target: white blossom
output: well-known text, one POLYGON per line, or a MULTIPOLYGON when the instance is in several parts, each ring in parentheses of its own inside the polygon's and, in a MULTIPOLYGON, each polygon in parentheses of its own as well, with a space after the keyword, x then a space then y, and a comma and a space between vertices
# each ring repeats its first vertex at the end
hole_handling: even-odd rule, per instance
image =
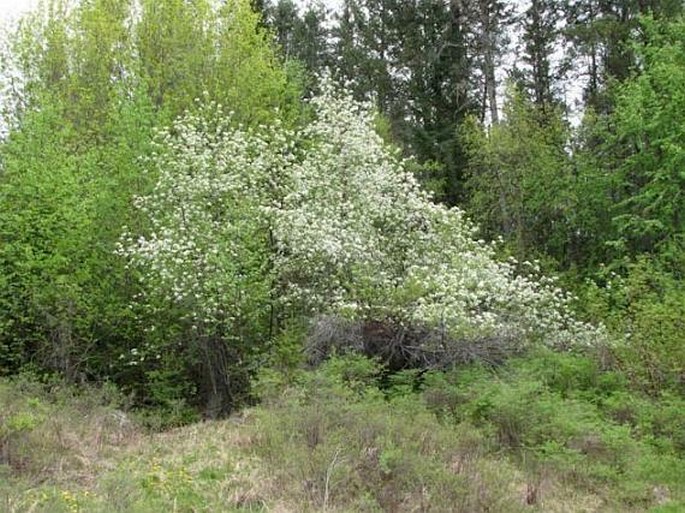
POLYGON ((254 130, 236 127, 219 106, 211 105, 177 120, 171 128, 160 133, 148 167, 157 176, 154 190, 133 202, 150 227, 144 233, 124 232, 117 251, 141 272, 146 294, 139 301, 167 300, 179 306, 196 323, 225 322, 269 307, 273 301, 294 312, 336 313, 350 317, 364 316, 445 327, 456 335, 512 331, 527 341, 535 337, 553 344, 590 343, 602 336, 602 331, 574 320, 570 307, 570 298, 549 279, 539 276, 538 262, 525 263, 531 274, 517 274, 517 262, 499 262, 491 245, 476 238, 476 229, 461 210, 434 203, 408 170, 406 163, 387 147, 374 129, 374 112, 328 84, 321 95, 310 100, 316 118, 301 130, 289 130, 279 123, 254 130))

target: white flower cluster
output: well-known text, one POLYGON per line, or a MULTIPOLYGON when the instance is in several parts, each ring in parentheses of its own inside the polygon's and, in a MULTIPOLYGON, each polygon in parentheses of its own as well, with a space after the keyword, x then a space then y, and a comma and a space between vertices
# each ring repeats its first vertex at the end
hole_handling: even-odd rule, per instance
POLYGON ((285 168, 287 161, 267 158, 288 143, 285 132, 273 131, 274 140, 230 127, 230 114, 225 116, 220 106, 212 105, 178 119, 171 128, 159 134, 154 153, 147 164, 157 180, 151 193, 135 198, 134 205, 143 215, 148 224, 144 235, 127 230, 120 240, 118 252, 129 259, 130 264, 140 269, 145 293, 139 300, 159 304, 160 299, 178 306, 193 321, 207 325, 220 320, 229 322, 246 310, 257 293, 268 294, 264 260, 269 238, 269 224, 262 206, 268 194, 265 180, 274 170, 285 168))
POLYGON ((316 118, 301 131, 290 131, 279 125, 252 130, 231 126, 230 118, 214 105, 195 115, 186 115, 160 136, 152 163, 158 176, 154 191, 136 200, 136 205, 150 221, 148 235, 124 234, 119 251, 143 272, 148 298, 160 294, 183 307, 193 318, 229 320, 251 308, 267 308, 275 300, 279 307, 306 314, 332 312, 354 317, 391 318, 402 322, 441 326, 457 337, 505 331, 530 341, 532 335, 552 343, 588 343, 601 336, 601 330, 577 322, 571 314, 568 296, 550 280, 517 274, 515 262, 498 262, 490 245, 475 239, 475 229, 460 210, 435 204, 406 169, 406 163, 387 147, 375 131, 373 111, 328 84, 321 95, 310 102, 316 118))

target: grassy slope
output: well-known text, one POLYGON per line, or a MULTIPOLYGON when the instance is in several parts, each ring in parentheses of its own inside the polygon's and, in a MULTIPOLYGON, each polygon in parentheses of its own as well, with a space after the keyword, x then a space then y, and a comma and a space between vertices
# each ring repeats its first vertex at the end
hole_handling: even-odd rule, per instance
POLYGON ((396 377, 390 387, 379 391, 375 365, 363 359, 336 359, 315 372, 298 374, 284 387, 282 375, 271 374, 262 379, 263 404, 228 420, 198 423, 150 435, 129 416, 111 406, 116 395, 106 389, 75 392, 69 388, 40 386, 26 381, 0 383, 0 447, 4 465, 0 467, 0 512, 217 512, 260 511, 283 512, 480 512, 685 511, 682 400, 665 396, 656 401, 630 393, 617 375, 601 371, 587 358, 545 355, 511 363, 496 373, 475 367, 456 374, 425 376, 419 388, 410 375, 396 377))

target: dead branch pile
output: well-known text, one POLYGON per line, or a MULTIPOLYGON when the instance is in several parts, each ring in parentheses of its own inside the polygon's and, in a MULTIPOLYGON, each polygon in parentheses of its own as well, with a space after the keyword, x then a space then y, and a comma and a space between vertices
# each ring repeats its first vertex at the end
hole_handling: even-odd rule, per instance
POLYGON ((306 354, 310 364, 317 365, 334 353, 338 354, 353 351, 377 358, 391 371, 407 369, 443 369, 455 365, 479 362, 491 365, 500 364, 506 359, 521 353, 523 348, 518 339, 513 334, 504 332, 494 335, 486 335, 457 338, 449 336, 444 329, 404 324, 391 319, 375 320, 349 320, 338 316, 328 315, 317 318, 313 323, 307 338, 306 354))

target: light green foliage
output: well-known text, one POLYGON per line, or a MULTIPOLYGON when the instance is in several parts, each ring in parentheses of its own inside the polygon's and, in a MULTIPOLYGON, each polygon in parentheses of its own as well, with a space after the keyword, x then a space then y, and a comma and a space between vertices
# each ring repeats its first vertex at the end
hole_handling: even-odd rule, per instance
POLYGON ((60 108, 47 103, 40 112, 31 112, 24 115, 22 130, 13 133, 2 149, 4 169, 0 186, 1 205, 4 211, 0 221, 2 270, 8 286, 1 295, 8 306, 2 315, 11 329, 2 332, 3 346, 7 344, 6 365, 11 369, 32 358, 49 368, 58 369, 72 379, 85 373, 100 371, 109 364, 105 343, 126 334, 122 323, 130 322, 126 299, 131 289, 126 284, 123 267, 110 252, 115 239, 129 214, 128 197, 132 188, 139 184, 135 155, 145 147, 144 135, 150 124, 148 113, 141 105, 130 105, 109 127, 112 140, 109 144, 74 146, 79 137, 78 129, 65 122, 60 108))
POLYGON ((23 94, 25 102, 55 101, 80 132, 89 131, 96 137, 103 137, 103 124, 124 104, 134 96, 147 98, 164 123, 192 107, 195 99, 204 96, 230 105, 241 121, 256 123, 271 119, 274 108, 279 107, 287 113, 297 92, 288 84, 286 72, 278 63, 263 31, 258 28, 258 15, 251 11, 249 3, 239 0, 223 3, 205 0, 186 2, 178 0, 144 1, 136 5, 129 1, 100 0, 84 3, 48 0, 40 9, 23 19, 19 29, 12 37, 12 65, 22 73, 26 87, 14 94, 23 94))
POLYGON ((573 150, 573 165, 576 178, 572 189, 579 199, 575 214, 577 224, 580 253, 574 254, 574 260, 586 268, 595 261, 620 266, 642 254, 659 254, 666 271, 682 275, 683 194, 682 163, 683 136, 681 114, 683 76, 685 65, 682 49, 678 43, 681 39, 683 22, 644 18, 642 22, 643 40, 634 44, 631 51, 640 63, 629 79, 611 88, 604 97, 612 105, 611 113, 599 114, 591 109, 586 110, 573 150))
POLYGON ((431 409, 448 418, 471 422, 488 433, 495 448, 507 449, 521 463, 543 474, 550 473, 561 475, 579 487, 593 490, 612 489, 608 505, 618 510, 631 504, 647 509, 656 498, 651 494, 655 488, 666 487, 676 500, 683 500, 682 480, 684 473, 682 442, 684 422, 682 399, 666 394, 656 400, 630 391, 625 374, 612 371, 603 371, 593 357, 546 353, 511 362, 501 370, 478 368, 449 375, 434 374, 426 376, 423 394, 431 409), (656 461, 663 462, 662 470, 656 471, 656 461))
POLYGON ((320 511, 681 512, 685 506, 683 215, 685 32, 683 19, 667 19, 677 2, 566 2, 570 38, 590 60, 589 109, 575 135, 556 109, 548 58, 558 12, 548 1, 530 4, 527 58, 537 76, 526 76, 536 99, 511 89, 502 122, 487 128, 465 116, 489 105, 496 122, 493 29, 506 18, 501 2, 344 2, 337 29, 335 75, 347 78, 357 98, 375 99, 381 115, 322 80, 321 94, 299 103, 300 90, 312 86, 302 69, 322 69, 328 48, 323 8, 315 5, 295 20, 293 3, 281 2, 281 58, 247 0, 48 0, 0 45, 0 125, 9 130, 0 144, 0 375, 33 368, 37 374, 0 381, 0 508, 3 512, 320 511), (334 355, 315 369, 304 369, 301 347, 313 319, 339 319, 337 326, 369 327, 418 338, 413 350, 469 352, 480 340, 538 351, 496 366, 473 365, 440 372, 414 368, 393 374, 379 362, 354 354, 334 355), (579 288, 581 315, 595 325, 606 324, 614 344, 572 312, 573 298, 531 264, 497 260, 498 247, 480 240, 463 210, 441 206, 415 181, 414 172, 436 178, 431 189, 449 204, 464 199, 489 239, 505 238, 504 252, 568 272, 566 282, 593 277, 579 288), (54 377, 54 372, 73 381, 114 379, 129 395, 125 401, 113 387, 73 389, 54 377), (224 421, 178 426, 225 413, 254 399, 262 404, 224 421), (660 17, 637 25, 636 14, 650 8, 660 17), (120 410, 130 403, 145 407, 133 413, 120 410), (418 162, 402 160, 403 152, 416 154, 418 162), (543 344, 566 352, 542 351, 543 344))
POLYGON ((618 150, 618 169, 621 179, 621 200, 615 220, 620 236, 631 252, 653 251, 655 245, 676 244, 682 252, 682 235, 685 228, 683 213, 685 207, 685 176, 683 172, 685 160, 685 51, 681 44, 685 31, 685 22, 659 23, 646 19, 643 23, 647 43, 637 47, 642 69, 641 73, 622 87, 617 94, 616 112, 613 117, 615 124, 615 138, 610 141, 618 150))
POLYGON ((194 104, 194 100, 204 96, 229 106, 241 121, 253 124, 271 119, 276 106, 288 110, 287 96, 298 92, 289 90, 286 75, 266 42, 264 32, 258 28, 259 16, 251 10, 249 1, 233 0, 221 4, 208 0, 189 2, 179 0, 157 1, 142 1, 141 21, 134 26, 136 50, 139 54, 136 71, 154 105, 165 108, 168 122, 194 104))
POLYGON ((131 47, 127 19, 130 8, 130 1, 117 2, 100 0, 82 5, 63 0, 46 0, 39 8, 22 19, 16 33, 10 35, 11 53, 11 67, 21 75, 24 87, 14 91, 14 96, 20 96, 28 111, 49 105, 63 116, 66 122, 74 128, 74 136, 80 139, 81 148, 104 136, 104 125, 108 122, 114 103, 125 87, 132 87, 126 72, 131 66, 130 51, 131 47))
MULTIPOLYGON (((32 340, 40 343, 42 333, 53 333, 53 344, 39 349, 55 352, 41 355, 48 361, 55 359, 56 367, 72 377, 76 348, 72 344, 76 321, 88 324, 88 297, 82 288, 90 279, 89 270, 83 268, 83 261, 87 260, 98 191, 93 159, 68 152, 69 129, 60 126, 60 116, 48 110, 24 118, 26 131, 16 135, 4 149, 4 170, 0 187, 0 202, 4 207, 0 228, 0 258, 7 287, 2 295, 8 327, 2 332, 3 341, 18 339, 28 346, 32 340)), ((21 360, 27 353, 9 351, 5 358, 21 360)))
POLYGON ((625 337, 626 343, 616 347, 612 350, 618 366, 623 369, 637 387, 657 395, 665 389, 683 392, 682 371, 685 365, 685 347, 683 343, 683 320, 685 316, 685 293, 682 282, 666 271, 656 258, 649 259, 644 256, 634 264, 628 265, 624 276, 605 270, 597 275, 594 281, 589 279, 582 291, 582 304, 588 315, 595 319, 602 318, 617 336, 625 337))
MULTIPOLYGON (((149 154, 155 128, 195 105, 196 96, 230 103, 235 119, 250 124, 267 121, 278 107, 285 122, 293 119, 296 93, 276 58, 247 2, 239 1, 229 3, 162 1, 134 3, 105 0, 77 3, 53 0, 23 20, 17 32, 9 36, 6 69, 22 78, 5 99, 11 131, 0 148, 0 361, 0 372, 12 372, 30 360, 45 368, 63 371, 71 380, 110 375, 136 390, 142 401, 152 395, 155 401, 175 403, 182 395, 193 396, 193 381, 198 381, 197 354, 165 353, 165 359, 142 371, 119 358, 122 352, 155 338, 143 331, 147 318, 130 309, 131 298, 139 291, 135 276, 113 252, 124 225, 140 227, 143 221, 130 206, 134 195, 148 191, 151 179, 143 174, 140 158, 149 154)), ((186 336, 171 311, 167 319, 166 343, 174 344, 174 336, 186 336)))
POLYGON ((592 319, 602 318, 613 333, 626 341, 608 352, 615 366, 623 370, 633 386, 656 397, 673 392, 681 395, 683 391, 682 370, 685 364, 683 344, 683 254, 683 148, 685 144, 682 119, 685 76, 685 55, 682 48, 683 18, 671 20, 646 18, 641 20, 642 39, 634 44, 631 50, 639 61, 639 68, 613 91, 614 111, 605 117, 588 114, 579 141, 582 145, 575 157, 580 176, 585 178, 585 186, 580 191, 586 200, 583 216, 588 226, 605 247, 594 243, 586 249, 608 265, 597 270, 585 269, 591 280, 579 287, 582 307, 592 319))

